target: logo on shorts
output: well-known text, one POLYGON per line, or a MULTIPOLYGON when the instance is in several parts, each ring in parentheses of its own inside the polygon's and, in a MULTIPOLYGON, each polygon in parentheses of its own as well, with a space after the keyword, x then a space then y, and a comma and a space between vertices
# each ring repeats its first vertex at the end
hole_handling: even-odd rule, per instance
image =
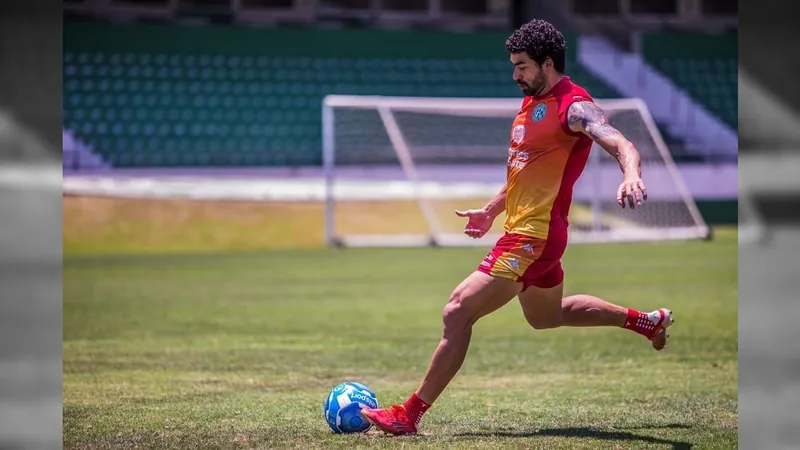
POLYGON ((533 111, 532 116, 532 118, 534 122, 538 122, 542 120, 544 118, 547 111, 547 106, 543 103, 539 103, 541 104, 537 104, 533 111))
POLYGON ((532 244, 528 243, 527 243, 523 245, 523 249, 527 252, 533 254, 534 252, 534 248, 532 244))
POLYGON ((511 266, 516 270, 518 270, 520 266, 519 265, 519 261, 518 261, 515 259, 509 259, 508 261, 511 266))
POLYGON ((518 145, 523 141, 525 134, 525 126, 523 125, 518 125, 513 128, 512 137, 513 142, 518 145))

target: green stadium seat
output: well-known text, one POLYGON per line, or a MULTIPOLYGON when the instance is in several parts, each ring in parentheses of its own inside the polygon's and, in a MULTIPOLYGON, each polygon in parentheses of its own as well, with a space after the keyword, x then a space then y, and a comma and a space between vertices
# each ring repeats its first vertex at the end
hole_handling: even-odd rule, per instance
MULTIPOLYGON (((321 99, 326 94, 348 94, 420 96, 519 97, 518 88, 511 83, 511 67, 503 54, 478 54, 468 57, 446 57, 434 52, 425 56, 375 54, 353 57, 344 45, 340 54, 286 56, 282 54, 263 54, 263 46, 254 47, 248 40, 231 46, 231 54, 216 53, 189 39, 176 39, 174 43, 150 42, 145 35, 139 39, 118 39, 114 43, 83 40, 73 46, 66 39, 64 57, 64 122, 115 166, 238 165, 317 165, 321 163, 321 99)), ((599 97, 620 97, 619 93, 583 69, 574 59, 569 63, 571 76, 599 97)), ((731 79, 718 76, 719 68, 736 68, 723 58, 709 61, 688 72, 703 75, 694 82, 699 86, 731 79)), ((729 107, 731 100, 710 89, 704 89, 713 98, 708 101, 719 108, 729 107)), ((683 60, 666 60, 669 67, 687 66, 683 60)), ((425 41, 421 54, 436 46, 425 41)))
POLYGON ((738 129, 738 81, 737 77, 738 41, 736 35, 704 35, 680 33, 652 33, 643 38, 643 53, 646 60, 657 69, 672 79, 697 101, 734 129, 738 129))

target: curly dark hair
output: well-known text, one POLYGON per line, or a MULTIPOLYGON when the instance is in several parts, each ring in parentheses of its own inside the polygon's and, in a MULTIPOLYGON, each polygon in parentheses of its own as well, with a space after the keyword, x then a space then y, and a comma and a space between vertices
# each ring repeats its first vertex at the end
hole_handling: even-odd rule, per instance
POLYGON ((555 28, 551 23, 540 19, 534 19, 523 25, 512 34, 507 40, 505 46, 508 53, 519 53, 526 52, 531 59, 541 65, 545 62, 547 57, 551 58, 556 71, 564 73, 566 62, 566 52, 567 48, 566 41, 562 33, 555 28))

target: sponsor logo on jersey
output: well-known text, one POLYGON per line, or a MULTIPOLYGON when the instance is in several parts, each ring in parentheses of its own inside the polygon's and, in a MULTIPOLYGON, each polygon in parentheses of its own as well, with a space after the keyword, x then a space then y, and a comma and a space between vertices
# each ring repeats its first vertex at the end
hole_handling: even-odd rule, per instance
POLYGON ((518 125, 513 128, 512 137, 513 142, 518 145, 523 141, 525 134, 525 126, 523 125, 518 125))
POLYGON ((528 161, 530 157, 529 152, 520 151, 509 147, 509 155, 508 159, 507 166, 518 169, 522 169, 528 161))

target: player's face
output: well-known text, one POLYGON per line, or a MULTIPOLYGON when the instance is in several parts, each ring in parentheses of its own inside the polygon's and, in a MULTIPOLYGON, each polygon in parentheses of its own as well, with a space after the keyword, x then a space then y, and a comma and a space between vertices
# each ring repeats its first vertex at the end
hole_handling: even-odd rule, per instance
POLYGON ((544 71, 540 65, 531 59, 525 51, 521 53, 511 53, 510 60, 514 67, 513 78, 514 80, 526 96, 537 95, 545 89, 546 83, 546 79, 544 71))

